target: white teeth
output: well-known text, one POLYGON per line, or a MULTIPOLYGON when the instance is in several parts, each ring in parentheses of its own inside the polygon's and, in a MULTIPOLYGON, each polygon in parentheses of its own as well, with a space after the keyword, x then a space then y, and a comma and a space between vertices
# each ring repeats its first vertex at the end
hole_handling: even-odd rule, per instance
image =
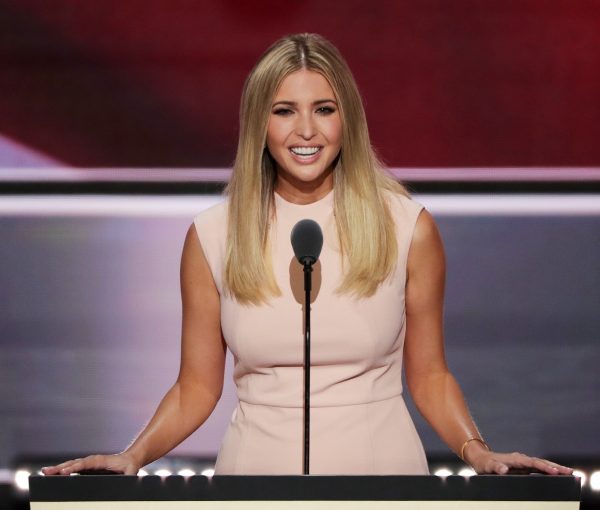
POLYGON ((293 147, 289 149, 294 153, 294 154, 304 156, 310 156, 316 154, 320 149, 320 147, 293 147))

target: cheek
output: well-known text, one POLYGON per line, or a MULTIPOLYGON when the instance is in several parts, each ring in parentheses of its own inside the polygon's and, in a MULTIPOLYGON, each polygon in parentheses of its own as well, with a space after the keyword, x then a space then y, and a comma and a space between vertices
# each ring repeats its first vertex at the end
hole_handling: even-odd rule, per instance
POLYGON ((338 118, 337 120, 328 123, 324 128, 324 134, 329 142, 329 143, 333 144, 337 144, 341 145, 342 135, 342 128, 341 123, 338 118))
POLYGON ((267 130, 267 143, 270 148, 278 144, 283 143, 286 137, 285 129, 281 121, 278 121, 278 119, 274 119, 269 122, 267 130))

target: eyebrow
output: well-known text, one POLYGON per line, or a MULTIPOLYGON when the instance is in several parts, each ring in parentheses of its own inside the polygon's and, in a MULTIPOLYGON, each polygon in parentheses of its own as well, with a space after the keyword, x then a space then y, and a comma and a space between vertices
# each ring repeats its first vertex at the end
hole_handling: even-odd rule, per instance
MULTIPOLYGON (((293 101, 283 100, 282 101, 278 101, 274 103, 273 103, 272 107, 278 106, 279 105, 296 106, 297 102, 293 101)), ((336 101, 332 99, 320 99, 313 102, 312 105, 318 105, 326 103, 333 103, 337 105, 336 101)))

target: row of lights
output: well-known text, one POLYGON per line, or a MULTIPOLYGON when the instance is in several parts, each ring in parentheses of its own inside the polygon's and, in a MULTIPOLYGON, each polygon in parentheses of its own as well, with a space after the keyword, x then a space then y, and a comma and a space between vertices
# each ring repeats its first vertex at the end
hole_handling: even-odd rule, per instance
MULTIPOLYGON (((592 490, 596 491, 600 491, 600 471, 594 471, 588 476, 584 471, 578 470, 574 470, 572 475, 580 479, 581 486, 585 487, 589 477, 589 485, 592 490)), ((456 474, 467 478, 476 474, 476 472, 469 468, 460 469, 457 473, 446 467, 442 467, 435 470, 433 474, 440 477, 447 477, 456 474)))
MULTIPOLYGON (((194 470, 189 468, 183 468, 174 473, 168 469, 163 468, 154 470, 152 474, 165 478, 174 474, 185 477, 195 476, 197 474, 208 477, 214 476, 214 468, 206 468, 198 473, 194 470)), ((600 471, 593 471, 589 476, 584 472, 580 470, 575 470, 572 476, 579 477, 582 487, 585 487, 589 477, 589 485, 592 490, 596 491, 600 491, 600 471)), ((14 472, 14 483, 17 488, 22 491, 27 491, 29 487, 29 477, 32 473, 27 470, 21 469, 14 472)), ((439 477, 447 477, 455 474, 467 478, 476 474, 475 471, 469 468, 464 468, 455 473, 454 471, 446 467, 442 467, 435 470, 433 474, 439 477)), ((150 474, 147 470, 142 469, 138 471, 138 476, 142 477, 150 474)), ((42 471, 38 471, 37 475, 43 475, 42 471)))
MULTIPOLYGON (((151 473, 144 469, 139 470, 137 476, 142 477, 152 474, 163 478, 175 475, 186 477, 194 476, 198 474, 203 476, 210 477, 214 475, 214 468, 208 468, 203 470, 198 473, 195 470, 187 468, 181 469, 174 473, 168 469, 162 468, 155 470, 151 473)), ((21 491, 28 491, 29 487, 29 477, 33 474, 29 471, 24 469, 20 469, 15 471, 13 479, 15 486, 21 491)), ((39 471, 35 474, 43 476, 42 471, 39 471)))

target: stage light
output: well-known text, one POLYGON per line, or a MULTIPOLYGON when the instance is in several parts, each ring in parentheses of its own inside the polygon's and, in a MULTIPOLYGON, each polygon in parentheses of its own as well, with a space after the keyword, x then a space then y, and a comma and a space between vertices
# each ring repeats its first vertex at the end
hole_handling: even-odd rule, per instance
POLYGON ((476 475, 476 473, 473 469, 469 468, 462 468, 458 473, 458 475, 468 478, 469 477, 476 475))
POLYGON ((586 480, 587 480, 587 476, 584 471, 578 470, 574 470, 572 475, 580 479, 580 483, 582 487, 585 486, 586 480))
POLYGON ((148 475, 149 473, 144 469, 140 469, 137 474, 138 477, 143 477, 148 475))
POLYGON ((184 477, 194 476, 196 474, 194 470, 187 468, 185 468, 178 471, 177 474, 184 477))
POLYGON ((172 475, 172 473, 170 470, 166 469, 159 469, 155 471, 154 474, 161 477, 167 477, 172 475))
POLYGON ((14 478, 14 482, 17 488, 22 491, 27 491, 29 488, 29 476, 32 474, 26 470, 16 470, 14 478))
POLYGON ((453 474, 453 472, 447 468, 443 467, 438 469, 434 472, 434 475, 440 477, 445 477, 449 476, 453 474))
POLYGON ((595 471, 591 474, 590 479, 590 486, 592 490, 596 491, 600 491, 600 471, 595 471))
POLYGON ((214 476, 214 472, 216 471, 212 468, 208 468, 201 471, 201 475, 208 477, 210 477, 214 476))

